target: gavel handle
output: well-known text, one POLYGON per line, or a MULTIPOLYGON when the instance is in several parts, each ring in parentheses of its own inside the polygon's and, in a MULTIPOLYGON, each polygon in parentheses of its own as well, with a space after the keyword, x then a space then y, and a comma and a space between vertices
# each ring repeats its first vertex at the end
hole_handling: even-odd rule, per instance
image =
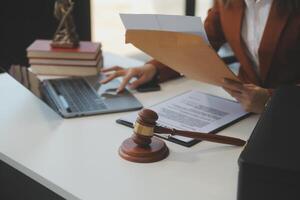
POLYGON ((196 139, 218 143, 233 145, 238 146, 244 146, 246 143, 246 141, 237 138, 231 137, 218 135, 202 133, 198 132, 184 131, 173 129, 166 128, 164 127, 156 126, 154 130, 155 133, 160 134, 168 134, 182 136, 196 139))

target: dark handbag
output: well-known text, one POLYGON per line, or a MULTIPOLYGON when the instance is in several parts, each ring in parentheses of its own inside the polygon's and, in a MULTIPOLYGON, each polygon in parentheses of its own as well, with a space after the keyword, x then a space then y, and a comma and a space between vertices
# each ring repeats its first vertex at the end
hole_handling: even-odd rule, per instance
POLYGON ((275 91, 274 95, 269 102, 265 111, 261 116, 245 148, 241 154, 238 161, 239 165, 238 190, 237 200, 300 200, 300 137, 300 87, 294 86, 284 86, 275 91))

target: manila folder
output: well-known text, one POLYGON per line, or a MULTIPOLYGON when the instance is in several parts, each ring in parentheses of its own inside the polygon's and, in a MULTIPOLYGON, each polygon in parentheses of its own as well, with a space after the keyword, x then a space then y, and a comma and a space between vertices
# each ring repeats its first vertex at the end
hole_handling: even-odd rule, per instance
POLYGON ((201 36, 195 34, 169 31, 153 30, 132 30, 126 30, 126 43, 130 43, 139 49, 151 56, 155 59, 189 78, 200 81, 216 85, 221 86, 224 78, 228 78, 237 81, 239 81, 238 77, 233 73, 221 59, 210 45, 205 42, 201 36))

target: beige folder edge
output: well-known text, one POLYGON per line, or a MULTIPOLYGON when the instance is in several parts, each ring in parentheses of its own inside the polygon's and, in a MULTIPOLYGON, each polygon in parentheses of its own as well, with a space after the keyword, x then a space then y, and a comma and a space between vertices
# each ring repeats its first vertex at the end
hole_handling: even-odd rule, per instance
POLYGON ((200 36, 190 33, 186 33, 155 30, 126 30, 126 43, 130 43, 139 49, 157 60, 189 78, 215 85, 222 86, 224 77, 237 81, 239 81, 238 77, 232 72, 216 53, 200 36))

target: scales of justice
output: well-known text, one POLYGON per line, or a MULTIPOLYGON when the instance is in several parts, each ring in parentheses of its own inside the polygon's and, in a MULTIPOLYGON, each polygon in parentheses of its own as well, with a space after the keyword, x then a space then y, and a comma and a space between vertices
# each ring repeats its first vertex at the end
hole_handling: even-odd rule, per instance
POLYGON ((51 44, 51 47, 56 48, 77 48, 79 45, 79 37, 76 31, 76 28, 72 14, 72 13, 74 9, 74 2, 71 0, 56 0, 55 5, 54 11, 54 15, 57 20, 59 20, 59 24, 54 36, 53 40, 51 44))

